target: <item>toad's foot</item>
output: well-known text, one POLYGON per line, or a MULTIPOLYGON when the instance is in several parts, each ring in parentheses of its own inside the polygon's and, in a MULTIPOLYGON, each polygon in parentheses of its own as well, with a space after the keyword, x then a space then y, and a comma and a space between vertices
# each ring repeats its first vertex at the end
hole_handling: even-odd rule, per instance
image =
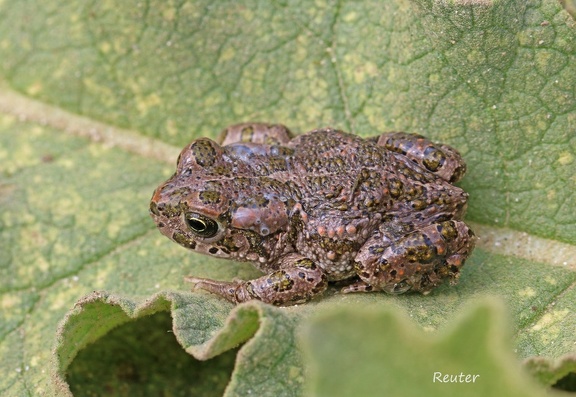
POLYGON ((433 173, 447 181, 454 183, 462 179, 466 171, 466 166, 460 155, 456 150, 449 146, 444 144, 437 144, 420 135, 400 132, 393 132, 383 134, 377 138, 377 144, 386 148, 394 152, 401 153, 427 170, 433 173))
POLYGON ((327 287, 327 276, 312 261, 299 255, 291 254, 284 258, 282 265, 286 264, 283 268, 269 274, 253 280, 245 281, 240 280, 229 282, 193 277, 188 277, 184 279, 194 284, 194 290, 202 289, 220 296, 235 304, 252 300, 257 300, 276 305, 287 305, 305 302, 322 293, 327 287), (289 267, 285 261, 291 262, 289 267))
POLYGON ((367 283, 361 280, 360 280, 341 288, 340 292, 346 294, 346 293, 363 292, 370 292, 375 291, 373 287, 367 283))
MULTIPOLYGON (((373 286, 363 281, 358 281, 341 289, 341 293, 348 294, 346 293, 365 292, 369 292, 378 291, 373 286)), ((402 281, 397 283, 392 282, 385 286, 385 288, 380 288, 384 291, 390 294, 402 294, 406 292, 412 288, 408 283, 402 281)), ((426 291, 422 294, 426 294, 430 291, 426 291)))

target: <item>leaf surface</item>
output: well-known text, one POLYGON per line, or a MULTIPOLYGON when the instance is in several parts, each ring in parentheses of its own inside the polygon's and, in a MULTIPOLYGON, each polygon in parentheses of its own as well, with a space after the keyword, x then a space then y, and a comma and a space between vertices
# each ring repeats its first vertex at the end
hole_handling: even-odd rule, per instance
MULTIPOLYGON (((410 317, 419 328, 449 340, 454 314, 482 295, 496 295, 505 302, 514 342, 506 345, 544 385, 552 385, 574 373, 576 254, 576 135, 576 38, 573 17, 555 0, 336 2, 108 2, 22 1, 0 0, 0 349, 1 395, 69 395, 70 390, 112 395, 155 394, 163 385, 172 384, 175 395, 202 393, 233 395, 303 395, 308 364, 331 369, 336 359, 319 350, 303 348, 298 336, 320 313, 335 313, 343 304, 359 307, 395 307, 410 317), (273 308, 256 302, 235 308, 211 295, 186 292, 185 274, 216 279, 253 278, 260 274, 249 265, 224 262, 191 254, 162 237, 148 217, 148 203, 154 187, 171 175, 180 147, 198 136, 215 137, 225 125, 248 120, 282 122, 298 133, 329 124, 367 137, 388 130, 404 130, 423 134, 456 147, 465 157, 469 171, 461 185, 471 196, 468 216, 482 240, 464 269, 459 286, 441 287, 428 296, 340 295, 332 288, 321 300, 291 308, 273 308), (174 371, 154 369, 156 343, 174 363, 174 371), (167 336, 167 312, 172 318, 172 332, 167 336)), ((359 320, 346 322, 346 327, 366 330, 366 344, 391 342, 372 340, 366 324, 359 320)), ((384 313, 382 318, 408 330, 402 315, 384 313)), ((476 339, 483 346, 498 340, 489 336, 476 339)), ((508 361, 502 361, 512 377, 518 370, 508 361)), ((494 317, 485 315, 486 331, 493 328, 494 317)), ((333 354, 349 352, 351 346, 341 346, 333 354)), ((339 325, 349 314, 329 320, 339 325)), ((431 368, 420 368, 427 377, 431 368)))

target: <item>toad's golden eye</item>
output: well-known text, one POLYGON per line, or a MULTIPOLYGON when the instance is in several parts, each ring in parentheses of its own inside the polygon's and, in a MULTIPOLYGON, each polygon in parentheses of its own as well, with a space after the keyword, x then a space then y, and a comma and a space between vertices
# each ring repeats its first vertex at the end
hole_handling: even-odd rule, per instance
POLYGON ((209 238, 214 236, 218 231, 218 224, 216 221, 197 213, 191 212, 185 214, 185 219, 186 223, 192 232, 203 238, 209 238))

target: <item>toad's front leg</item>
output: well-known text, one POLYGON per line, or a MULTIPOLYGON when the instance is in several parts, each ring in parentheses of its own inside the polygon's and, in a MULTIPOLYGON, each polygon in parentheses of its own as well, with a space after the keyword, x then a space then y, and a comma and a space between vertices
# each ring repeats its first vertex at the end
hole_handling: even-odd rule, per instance
POLYGON ((280 259, 280 269, 262 277, 248 281, 236 281, 228 282, 192 277, 187 277, 186 281, 193 283, 195 288, 205 290, 220 296, 234 303, 239 303, 251 300, 257 300, 276 305, 287 305, 305 302, 322 293, 327 287, 328 283, 327 278, 321 268, 317 266, 309 259, 297 254, 290 254, 280 259))

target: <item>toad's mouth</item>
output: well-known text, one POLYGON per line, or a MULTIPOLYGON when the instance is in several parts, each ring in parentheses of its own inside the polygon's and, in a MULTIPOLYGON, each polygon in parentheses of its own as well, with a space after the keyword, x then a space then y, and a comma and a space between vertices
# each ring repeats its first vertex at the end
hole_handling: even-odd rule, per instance
POLYGON ((224 247, 219 247, 214 245, 208 244, 197 244, 194 250, 195 252, 215 257, 225 259, 231 259, 232 257, 231 252, 224 247))

